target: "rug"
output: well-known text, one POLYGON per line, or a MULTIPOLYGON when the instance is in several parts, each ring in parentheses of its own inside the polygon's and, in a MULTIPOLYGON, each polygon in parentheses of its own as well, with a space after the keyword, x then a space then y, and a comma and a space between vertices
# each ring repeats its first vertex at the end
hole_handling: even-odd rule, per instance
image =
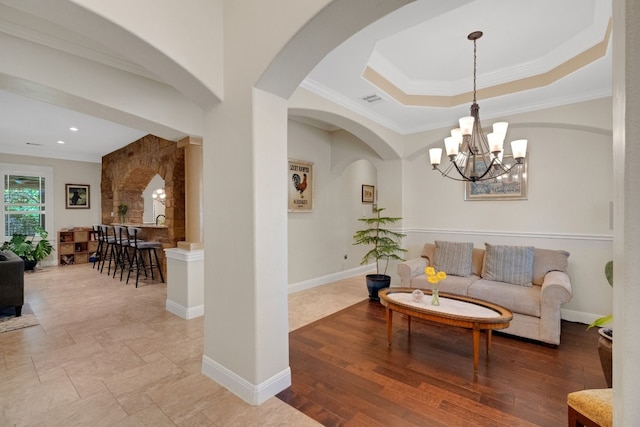
POLYGON ((19 317, 15 317, 15 310, 13 307, 5 308, 0 308, 0 333, 16 330, 33 326, 39 325, 39 321, 31 309, 28 304, 24 304, 22 310, 22 315, 19 317))

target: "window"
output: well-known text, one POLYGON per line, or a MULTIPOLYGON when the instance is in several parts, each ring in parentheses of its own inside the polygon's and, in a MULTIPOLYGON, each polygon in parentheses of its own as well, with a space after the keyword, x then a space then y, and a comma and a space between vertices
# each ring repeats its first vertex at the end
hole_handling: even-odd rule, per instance
POLYGON ((0 164, 0 171, 2 172, 3 188, 2 208, 4 221, 4 235, 7 240, 15 234, 33 235, 36 227, 41 226, 49 231, 53 220, 53 202, 49 199, 51 194, 50 190, 52 183, 52 173, 51 168, 44 167, 0 164))

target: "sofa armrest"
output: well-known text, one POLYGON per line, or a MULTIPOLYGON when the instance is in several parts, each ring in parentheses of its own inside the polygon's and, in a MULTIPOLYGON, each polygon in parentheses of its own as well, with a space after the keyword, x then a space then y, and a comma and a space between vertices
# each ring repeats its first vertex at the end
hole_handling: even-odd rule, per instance
POLYGON ((423 273, 425 268, 427 265, 427 260, 424 258, 414 258, 398 264, 397 266, 397 270, 401 280, 401 287, 411 287, 411 278, 415 277, 423 273))
POLYGON ((544 342, 557 345, 560 344, 561 322, 561 311, 560 306, 565 303, 569 302, 572 296, 572 291, 570 278, 567 273, 558 271, 547 272, 541 287, 541 309, 539 339, 544 342))
POLYGON ((547 302, 557 302, 558 305, 569 302, 572 296, 572 290, 570 278, 567 273, 558 271, 551 271, 545 275, 541 291, 541 298, 543 305, 547 302))

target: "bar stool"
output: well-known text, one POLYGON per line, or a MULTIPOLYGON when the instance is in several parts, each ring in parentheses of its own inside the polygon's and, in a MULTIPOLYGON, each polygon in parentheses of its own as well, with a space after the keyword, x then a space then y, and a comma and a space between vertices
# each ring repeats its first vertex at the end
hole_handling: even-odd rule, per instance
POLYGON ((116 260, 116 244, 115 231, 110 230, 114 230, 113 227, 106 225, 102 225, 102 233, 104 246, 103 250, 105 254, 101 257, 100 264, 100 273, 102 273, 105 264, 107 260, 109 261, 108 268, 108 274, 110 274, 110 270, 112 262, 116 260), (113 235, 109 235, 111 231, 113 235))
POLYGON ((157 253, 157 249, 162 249, 162 242, 146 241, 138 239, 138 233, 142 231, 142 229, 135 227, 128 227, 129 238, 131 247, 134 249, 133 256, 131 260, 126 284, 129 280, 132 271, 136 270, 136 281, 135 285, 137 289, 140 273, 141 270, 147 278, 147 271, 150 271, 152 280, 155 280, 153 269, 157 269, 159 273, 162 283, 164 283, 164 279, 162 271, 162 267, 157 253), (145 253, 148 259, 148 265, 145 259, 145 253))
POLYGON ((130 251, 131 247, 128 235, 127 227, 121 226, 114 226, 115 239, 115 263, 113 277, 114 279, 119 267, 120 269, 120 281, 122 281, 124 271, 130 269, 131 261, 130 251))
MULTIPOLYGON (((97 246, 94 257, 92 268, 95 268, 97 263, 100 267, 100 261, 103 256, 103 251, 104 247, 102 235, 102 225, 92 225, 95 240, 97 241, 97 246)), ((99 272, 99 267, 98 270, 99 272)))

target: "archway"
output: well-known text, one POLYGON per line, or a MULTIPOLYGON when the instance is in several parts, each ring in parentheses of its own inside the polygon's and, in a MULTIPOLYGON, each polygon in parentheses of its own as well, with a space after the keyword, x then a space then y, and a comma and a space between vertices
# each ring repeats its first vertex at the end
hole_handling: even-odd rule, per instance
POLYGON ((165 224, 168 228, 165 247, 175 247, 178 241, 183 241, 185 237, 185 191, 184 148, 179 148, 175 142, 164 140, 152 135, 148 135, 123 148, 104 156, 102 164, 102 222, 106 224, 118 222, 117 214, 119 204, 128 204, 126 223, 143 224, 144 202, 142 194, 149 183, 156 174, 164 180, 166 197, 165 202, 165 224))

